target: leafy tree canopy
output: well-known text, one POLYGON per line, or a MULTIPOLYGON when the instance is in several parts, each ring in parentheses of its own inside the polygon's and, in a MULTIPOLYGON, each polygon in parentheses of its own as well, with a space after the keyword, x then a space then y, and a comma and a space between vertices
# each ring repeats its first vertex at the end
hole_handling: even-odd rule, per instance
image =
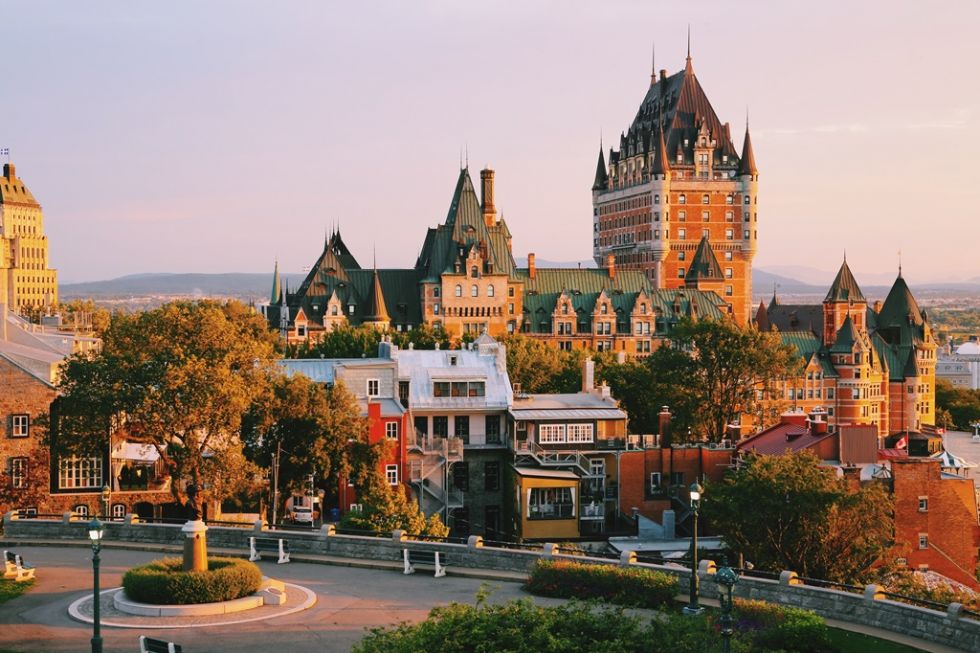
POLYGON ((134 314, 114 314, 103 336, 102 350, 77 355, 67 360, 60 383, 54 446, 57 453, 97 453, 105 448, 110 434, 155 447, 172 476, 174 497, 178 497, 184 480, 207 484, 221 494, 232 491, 226 471, 240 468, 242 448, 238 435, 243 414, 267 386, 275 341, 262 318, 238 302, 174 302, 150 311, 134 314))
POLYGON ((752 457, 738 470, 728 475, 723 482, 707 484, 701 511, 730 546, 740 552, 757 567, 771 571, 792 570, 804 576, 843 582, 860 580, 891 544, 894 523, 892 501, 886 489, 876 482, 853 490, 829 468, 823 466, 813 453, 806 451, 787 455, 752 457))
POLYGON ((286 349, 286 356, 290 358, 349 358, 374 357, 378 355, 378 346, 383 336, 390 337, 393 344, 405 349, 411 345, 417 349, 435 349, 437 343, 441 349, 448 349, 451 343, 449 336, 444 329, 423 324, 409 331, 398 331, 384 332, 367 325, 357 326, 341 325, 325 333, 320 341, 288 345, 286 349))
POLYGON ((937 422, 948 428, 953 428, 961 430, 972 430, 972 424, 980 421, 980 390, 973 390, 966 388, 956 388, 946 379, 936 379, 936 394, 937 422))

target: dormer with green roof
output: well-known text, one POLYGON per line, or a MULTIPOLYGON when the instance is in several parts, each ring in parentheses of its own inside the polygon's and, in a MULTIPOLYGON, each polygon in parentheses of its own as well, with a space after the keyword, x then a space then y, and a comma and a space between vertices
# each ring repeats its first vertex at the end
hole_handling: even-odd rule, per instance
POLYGON ((832 345, 845 320, 853 316, 854 327, 860 331, 867 331, 866 315, 867 309, 867 301, 861 290, 848 265, 845 258, 823 302, 823 341, 826 346, 832 345))

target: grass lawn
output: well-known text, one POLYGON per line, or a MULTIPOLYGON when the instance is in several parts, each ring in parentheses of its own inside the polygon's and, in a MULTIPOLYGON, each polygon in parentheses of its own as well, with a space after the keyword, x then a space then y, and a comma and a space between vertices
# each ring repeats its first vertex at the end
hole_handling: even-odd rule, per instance
POLYGON ((830 637, 841 653, 912 653, 921 650, 915 648, 866 635, 829 627, 830 637))
POLYGON ((0 605, 22 594, 32 587, 34 582, 33 580, 29 581, 18 582, 11 580, 0 579, 0 605))

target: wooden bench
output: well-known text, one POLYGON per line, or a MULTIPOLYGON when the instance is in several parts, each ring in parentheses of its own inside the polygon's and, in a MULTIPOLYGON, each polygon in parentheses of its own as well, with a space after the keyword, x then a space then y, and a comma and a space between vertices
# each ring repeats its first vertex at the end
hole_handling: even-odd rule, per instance
POLYGON ((151 638, 144 636, 139 636, 140 649, 140 653, 182 653, 182 647, 176 643, 151 638))
POLYGON ((9 551, 4 551, 4 573, 3 578, 18 581, 26 581, 34 578, 35 568, 31 565, 24 562, 21 556, 9 551))
POLYGON ((404 574, 411 574, 415 573, 414 564, 430 565, 434 567, 434 578, 445 576, 446 572, 445 560, 438 551, 418 550, 412 550, 405 548, 403 550, 404 574))
POLYGON ((281 538, 254 537, 249 537, 250 553, 249 561, 258 561, 261 557, 261 553, 275 553, 278 557, 277 564, 289 563, 290 559, 288 540, 281 538))

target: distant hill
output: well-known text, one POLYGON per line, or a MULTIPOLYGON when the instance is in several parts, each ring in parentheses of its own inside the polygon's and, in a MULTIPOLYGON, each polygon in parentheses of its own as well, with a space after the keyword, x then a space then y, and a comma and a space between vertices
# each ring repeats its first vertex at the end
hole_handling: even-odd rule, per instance
MULTIPOLYGON (((124 276, 114 279, 61 285, 59 291, 62 299, 83 298, 101 298, 135 296, 176 296, 266 298, 270 294, 272 275, 268 273, 236 273, 214 274, 192 273, 149 273, 124 276)), ((293 288, 298 287, 306 275, 300 274, 283 274, 283 281, 293 288)))

